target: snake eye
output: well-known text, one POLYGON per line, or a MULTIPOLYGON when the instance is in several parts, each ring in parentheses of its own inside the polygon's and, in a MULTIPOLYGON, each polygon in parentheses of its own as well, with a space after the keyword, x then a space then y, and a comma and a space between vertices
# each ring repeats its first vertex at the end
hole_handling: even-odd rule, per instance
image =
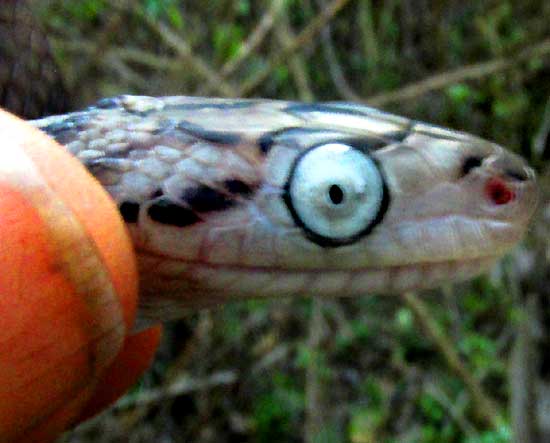
POLYGON ((377 164, 368 154, 351 146, 340 143, 331 143, 311 148, 298 157, 291 170, 286 186, 284 199, 296 223, 303 228, 309 238, 322 246, 338 246, 348 244, 365 235, 381 220, 387 206, 387 195, 385 183, 377 164))

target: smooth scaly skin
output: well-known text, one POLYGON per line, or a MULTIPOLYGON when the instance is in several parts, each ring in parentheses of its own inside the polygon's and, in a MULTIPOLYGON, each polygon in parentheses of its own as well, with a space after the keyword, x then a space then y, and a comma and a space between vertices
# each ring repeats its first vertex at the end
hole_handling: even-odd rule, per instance
POLYGON ((104 100, 85 111, 38 120, 32 123, 65 145, 94 174, 116 200, 132 234, 139 257, 141 272, 141 313, 144 318, 165 319, 181 315, 182 308, 212 304, 239 297, 306 295, 338 296, 396 292, 437 286, 445 281, 465 279, 483 271, 519 241, 535 208, 537 195, 534 174, 519 157, 490 142, 465 134, 402 118, 359 105, 339 103, 310 105, 284 101, 207 99, 187 97, 158 98, 125 96, 104 100), (337 142, 351 144, 368 153, 379 166, 387 189, 385 209, 370 231, 346 240, 343 244, 320 240, 303 228, 289 208, 287 187, 298 158, 311 146, 337 142), (488 190, 493 179, 515 196, 509 203, 497 204, 488 190))

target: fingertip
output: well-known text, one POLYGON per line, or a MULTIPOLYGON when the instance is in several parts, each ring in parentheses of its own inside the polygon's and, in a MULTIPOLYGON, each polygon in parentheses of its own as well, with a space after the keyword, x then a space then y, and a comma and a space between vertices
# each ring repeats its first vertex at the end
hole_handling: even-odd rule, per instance
POLYGON ((98 387, 104 389, 105 370, 110 369, 117 355, 122 366, 126 360, 131 367, 122 376, 123 368, 118 368, 119 379, 112 394, 117 396, 133 383, 150 363, 160 332, 147 332, 140 338, 130 338, 127 344, 125 337, 133 322, 137 299, 137 276, 134 253, 130 239, 116 207, 99 183, 57 143, 24 121, 0 110, 0 129, 4 142, 0 151, 0 261, 2 265, 0 276, 0 425, 0 442, 50 442, 79 417, 98 387), (124 378, 127 386, 120 387, 124 378), (125 345, 126 354, 120 354, 125 345))
POLYGON ((79 422, 92 417, 113 403, 138 381, 141 376, 150 366, 152 362, 162 334, 162 326, 157 326, 127 337, 122 350, 112 364, 104 373, 98 384, 95 392, 77 421, 79 422))

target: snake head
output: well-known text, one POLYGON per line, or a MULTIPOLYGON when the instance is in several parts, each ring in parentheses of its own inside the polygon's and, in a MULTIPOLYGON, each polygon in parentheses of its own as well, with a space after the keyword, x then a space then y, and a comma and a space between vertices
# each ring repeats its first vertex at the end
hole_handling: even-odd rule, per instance
POLYGON ((122 97, 105 100, 84 112, 46 119, 35 123, 78 156, 114 198, 130 229, 140 261, 142 306, 151 318, 179 317, 182 307, 212 304, 239 297, 303 295, 356 295, 370 293, 390 293, 437 286, 445 282, 468 278, 483 271, 518 242, 526 230, 538 199, 534 173, 521 158, 497 145, 468 134, 421 123, 359 105, 343 103, 307 104, 279 101, 206 99, 187 97, 122 97))

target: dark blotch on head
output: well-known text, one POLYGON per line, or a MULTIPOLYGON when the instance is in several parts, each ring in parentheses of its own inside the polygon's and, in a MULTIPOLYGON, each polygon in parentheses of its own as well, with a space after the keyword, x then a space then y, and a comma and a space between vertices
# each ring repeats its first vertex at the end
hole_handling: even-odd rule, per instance
POLYGON ((260 152, 265 155, 269 152, 274 143, 274 134, 272 133, 266 133, 259 138, 258 143, 259 149, 260 147, 260 152))
POLYGON ((225 189, 232 194, 236 194, 244 196, 249 196, 252 192, 252 188, 246 183, 240 180, 236 179, 229 179, 224 182, 225 189))
POLYGON ((138 220, 140 206, 138 202, 124 201, 119 206, 119 210, 123 218, 126 223, 136 223, 138 220))
POLYGON ((179 227, 183 227, 190 226, 202 220, 190 209, 181 206, 174 203, 168 199, 163 198, 156 201, 149 207, 148 212, 149 217, 154 221, 163 224, 179 227))
POLYGON ((241 142, 241 137, 237 134, 228 132, 209 130, 187 121, 184 120, 177 123, 176 128, 189 134, 195 137, 215 144, 228 145, 236 145, 241 142))
POLYGON ((235 202, 225 194, 219 191, 204 185, 200 185, 194 188, 186 189, 181 196, 182 201, 193 210, 197 212, 207 212, 224 210, 232 206, 235 202))

